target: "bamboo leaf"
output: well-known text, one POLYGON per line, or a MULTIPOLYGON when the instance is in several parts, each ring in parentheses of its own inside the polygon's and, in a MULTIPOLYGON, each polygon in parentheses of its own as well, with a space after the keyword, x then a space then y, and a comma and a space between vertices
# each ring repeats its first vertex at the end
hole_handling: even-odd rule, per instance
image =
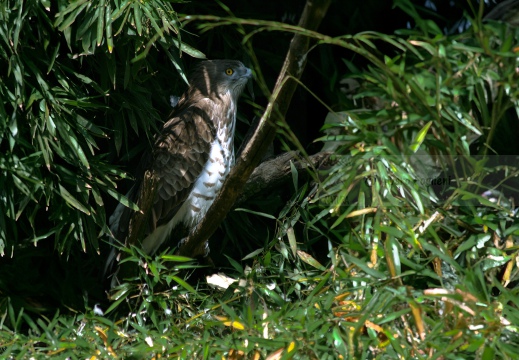
POLYGON ((423 142, 428 131, 432 124, 432 121, 427 122, 424 127, 418 132, 416 136, 413 140, 412 143, 409 148, 414 153, 416 153, 423 142))
POLYGON ((100 1, 96 10, 97 22, 96 34, 97 34, 96 40, 97 46, 98 46, 102 45, 105 22, 104 23, 105 17, 105 0, 100 0, 100 1))
POLYGON ((65 201, 73 207, 88 215, 90 215, 90 211, 80 202, 67 190, 60 184, 59 187, 59 193, 65 201))

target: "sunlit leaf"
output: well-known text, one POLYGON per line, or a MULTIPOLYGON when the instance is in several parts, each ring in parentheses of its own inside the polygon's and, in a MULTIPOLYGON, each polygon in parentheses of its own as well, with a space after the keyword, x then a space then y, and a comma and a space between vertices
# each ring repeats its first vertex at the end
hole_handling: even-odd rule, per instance
POLYGON ((60 184, 59 187, 59 191, 64 200, 72 206, 77 209, 88 215, 90 215, 90 211, 80 202, 67 190, 60 184))
POLYGON ((412 152, 416 153, 416 152, 419 148, 425 139, 425 137, 428 131, 432 124, 432 121, 429 121, 417 134, 415 138, 413 139, 412 143, 409 148, 412 152))

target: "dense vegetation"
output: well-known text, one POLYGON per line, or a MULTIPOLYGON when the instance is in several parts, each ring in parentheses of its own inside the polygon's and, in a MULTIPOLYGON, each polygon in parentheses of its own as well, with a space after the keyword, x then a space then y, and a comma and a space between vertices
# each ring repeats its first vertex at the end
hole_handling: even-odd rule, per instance
POLYGON ((396 1, 332 2, 319 32, 310 33, 314 46, 308 56, 308 65, 284 122, 277 123, 278 135, 273 148, 274 155, 297 149, 301 161, 318 152, 331 152, 325 167, 297 171, 293 165, 289 180, 241 202, 210 241, 214 269, 175 255, 170 249, 149 258, 137 248, 126 249, 139 274, 109 292, 100 274, 109 249, 107 219, 119 201, 134 207, 123 195, 131 184, 132 171, 170 111, 170 97, 183 92, 188 68, 200 58, 236 58, 255 68, 255 99, 246 93, 241 101, 237 137, 239 146, 255 117, 261 117, 293 34, 303 31, 295 25, 303 7, 297 0, 274 4, 200 2, 84 0, 73 1, 7 0, 0 4, 0 303, 0 352, 3 358, 154 358, 346 359, 394 358, 473 359, 517 358, 519 354, 518 263, 519 220, 515 204, 519 194, 519 86, 517 67, 518 31, 506 21, 482 20, 494 4, 439 1, 396 1), (216 273, 238 280, 226 288, 210 286, 205 276, 216 273), (378 25, 390 13, 393 21, 378 25))

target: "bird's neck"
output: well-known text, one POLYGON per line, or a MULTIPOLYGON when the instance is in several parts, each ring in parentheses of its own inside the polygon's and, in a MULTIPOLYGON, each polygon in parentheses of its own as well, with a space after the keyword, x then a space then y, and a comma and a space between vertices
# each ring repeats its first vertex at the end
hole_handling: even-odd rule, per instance
POLYGON ((222 103, 215 107, 218 113, 215 113, 212 118, 213 119, 216 131, 216 137, 224 148, 228 148, 231 152, 233 149, 234 136, 236 119, 236 113, 237 109, 235 100, 230 96, 226 96, 219 99, 222 103))
POLYGON ((222 131, 232 130, 232 134, 234 134, 234 130, 236 118, 236 100, 231 96, 230 92, 221 94, 210 97, 204 97, 198 101, 196 106, 203 110, 207 119, 212 121, 217 132, 222 131))
POLYGON ((222 94, 213 93, 212 96, 206 96, 197 89, 190 89, 180 100, 177 106, 177 111, 181 111, 185 108, 193 104, 204 111, 204 118, 212 122, 215 130, 215 136, 222 144, 232 149, 235 129, 237 106, 237 100, 230 91, 222 94))

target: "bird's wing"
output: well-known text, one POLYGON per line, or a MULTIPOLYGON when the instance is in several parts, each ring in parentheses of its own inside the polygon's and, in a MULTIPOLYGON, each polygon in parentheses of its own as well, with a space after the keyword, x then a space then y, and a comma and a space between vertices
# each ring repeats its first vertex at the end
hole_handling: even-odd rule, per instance
MULTIPOLYGON (((146 230, 146 235, 150 234, 156 227, 168 222, 176 213, 186 199, 209 157, 210 146, 215 136, 212 121, 204 110, 198 107, 191 106, 178 113, 164 125, 163 130, 156 140, 153 149, 144 156, 142 170, 138 176, 134 185, 126 197, 135 203, 139 203, 140 189, 145 185, 144 171, 151 171, 157 181, 156 194, 148 221, 149 226, 146 230)), ((120 203, 109 221, 111 230, 115 238, 122 242, 126 241, 130 220, 135 212, 120 203)))
POLYGON ((195 182, 201 173, 209 157, 210 148, 215 136, 213 123, 205 111, 197 107, 190 107, 179 116, 172 119, 165 124, 163 131, 156 141, 153 151, 153 163, 152 170, 158 181, 157 192, 152 211, 150 225, 154 228, 168 222, 176 213, 182 205, 191 191, 195 182))

